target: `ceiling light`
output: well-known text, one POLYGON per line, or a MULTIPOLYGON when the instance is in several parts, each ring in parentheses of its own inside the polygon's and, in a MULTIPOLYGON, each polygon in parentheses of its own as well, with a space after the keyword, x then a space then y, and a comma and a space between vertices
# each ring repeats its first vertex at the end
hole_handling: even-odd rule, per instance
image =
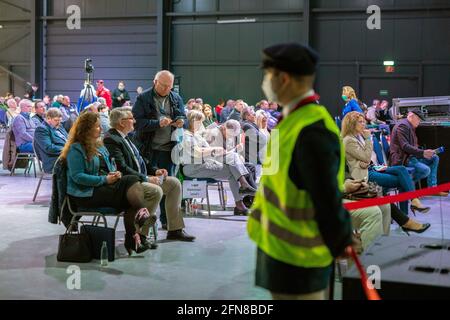
POLYGON ((256 19, 252 18, 253 19, 249 19, 245 18, 245 19, 226 20, 217 20, 217 23, 220 24, 226 24, 243 23, 252 23, 256 22, 256 19))

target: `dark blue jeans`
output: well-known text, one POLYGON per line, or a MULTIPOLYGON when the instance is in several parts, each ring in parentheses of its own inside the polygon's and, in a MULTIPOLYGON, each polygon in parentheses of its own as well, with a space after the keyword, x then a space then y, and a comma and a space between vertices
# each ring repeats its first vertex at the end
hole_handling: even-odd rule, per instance
MULTIPOLYGON (((152 154, 151 159, 152 159, 151 164, 153 167, 157 167, 159 169, 167 169, 169 176, 173 176, 174 172, 175 166, 171 158, 171 151, 166 151, 152 150, 152 154)), ((167 224, 166 210, 165 207, 165 197, 164 195, 160 203, 160 220, 162 224, 167 224)))
MULTIPOLYGON (((401 192, 405 192, 414 191, 415 187, 412 179, 407 170, 405 166, 393 166, 388 168, 383 172, 378 172, 372 169, 369 170, 369 181, 375 182, 379 185, 384 188, 397 188, 401 192)), ((400 202, 400 209, 406 214, 408 214, 408 201, 400 202)))
POLYGON ((414 179, 416 182, 422 179, 427 178, 427 186, 432 187, 437 186, 437 173, 439 162, 439 156, 435 155, 429 160, 427 159, 417 159, 416 157, 412 157, 407 161, 407 166, 415 169, 414 175, 414 179))
POLYGON ((30 142, 22 144, 18 148, 20 153, 31 153, 35 152, 33 150, 33 146, 31 142, 30 142))

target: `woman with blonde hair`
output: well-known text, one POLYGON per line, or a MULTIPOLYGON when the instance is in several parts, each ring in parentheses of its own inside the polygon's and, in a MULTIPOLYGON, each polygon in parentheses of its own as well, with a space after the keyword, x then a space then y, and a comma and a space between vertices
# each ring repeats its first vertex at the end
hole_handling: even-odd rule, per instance
MULTIPOLYGON (((414 191, 415 187, 412 179, 405 166, 397 166, 385 167, 376 170, 371 159, 377 158, 374 154, 370 131, 365 129, 366 123, 364 115, 354 111, 347 114, 342 123, 342 129, 341 133, 345 149, 347 163, 351 177, 356 180, 365 180, 372 181, 385 188, 397 188, 402 192, 414 191)), ((408 211, 408 201, 400 203, 402 216, 392 214, 394 220, 406 231, 410 231, 420 233, 426 230, 431 225, 427 224, 423 225, 407 217, 408 211)), ((413 199, 411 206, 412 211, 426 212, 431 209, 428 207, 423 207, 419 199, 413 199)))
POLYGON ((342 89, 342 98, 346 104, 345 105, 343 109, 342 115, 342 119, 350 112, 355 111, 360 113, 363 114, 364 112, 361 107, 355 91, 352 87, 348 86, 344 86, 342 89))
POLYGON ((136 229, 135 224, 142 226, 152 220, 156 220, 156 216, 151 216, 146 208, 143 189, 137 176, 129 175, 122 176, 115 166, 114 159, 110 157, 109 153, 100 140, 101 129, 99 115, 92 112, 86 112, 81 114, 71 129, 68 140, 61 154, 61 158, 67 166, 67 193, 73 203, 78 207, 92 208, 111 207, 121 211, 125 209, 124 222, 126 232, 125 237, 125 248, 130 256, 133 250, 137 253, 145 252, 149 247, 141 243, 140 236, 136 229))

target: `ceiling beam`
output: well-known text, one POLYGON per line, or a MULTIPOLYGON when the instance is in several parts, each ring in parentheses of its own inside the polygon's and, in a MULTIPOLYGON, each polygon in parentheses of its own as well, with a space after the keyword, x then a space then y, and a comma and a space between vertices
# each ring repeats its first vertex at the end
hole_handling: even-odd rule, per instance
POLYGON ((0 45, 0 52, 1 52, 10 47, 19 41, 25 38, 30 34, 30 30, 24 29, 14 37, 4 42, 0 45))
POLYGON ((5 4, 21 10, 24 12, 31 13, 31 10, 18 5, 8 1, 4 0, 0 0, 0 3, 4 3, 5 4))
POLYGON ((7 68, 1 65, 0 66, 0 70, 5 72, 14 78, 24 83, 28 82, 19 75, 11 71, 7 68))

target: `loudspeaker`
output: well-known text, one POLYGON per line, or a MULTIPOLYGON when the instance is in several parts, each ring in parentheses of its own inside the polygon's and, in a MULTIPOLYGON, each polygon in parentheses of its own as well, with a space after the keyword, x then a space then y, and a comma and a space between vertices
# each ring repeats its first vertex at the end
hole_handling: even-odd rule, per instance
MULTIPOLYGON (((368 272, 368 277, 375 276, 379 270, 380 287, 378 291, 382 299, 447 299, 450 295, 450 240, 433 238, 396 236, 382 236, 376 240, 360 257, 361 262, 368 272)), ((363 291, 359 273, 353 265, 343 277, 343 300, 352 300, 366 299, 363 291)))

